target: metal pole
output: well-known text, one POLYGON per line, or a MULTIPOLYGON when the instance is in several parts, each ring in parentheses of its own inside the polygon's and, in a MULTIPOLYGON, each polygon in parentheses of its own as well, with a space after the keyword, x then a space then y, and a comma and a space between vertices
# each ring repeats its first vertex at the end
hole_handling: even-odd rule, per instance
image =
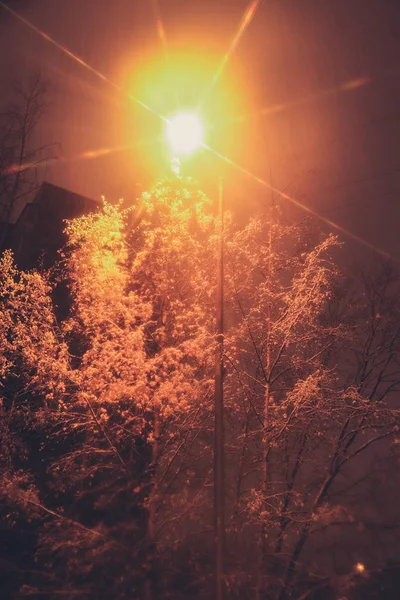
POLYGON ((223 600, 224 594, 224 539, 225 535, 224 504, 224 442, 223 419, 223 331, 224 327, 223 320, 223 300, 224 296, 223 289, 223 187, 222 178, 219 179, 218 209, 220 226, 220 233, 218 247, 216 302, 216 322, 217 344, 215 360, 215 418, 214 441, 214 533, 215 555, 215 600, 223 600))

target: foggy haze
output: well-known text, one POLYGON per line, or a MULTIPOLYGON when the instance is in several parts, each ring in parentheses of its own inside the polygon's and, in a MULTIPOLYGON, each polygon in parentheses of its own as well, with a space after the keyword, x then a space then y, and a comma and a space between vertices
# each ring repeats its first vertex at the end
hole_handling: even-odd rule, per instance
MULTIPOLYGON (((221 78, 221 86, 226 75, 239 70, 247 108, 229 128, 236 143, 220 150, 239 165, 358 236, 399 259, 400 253, 398 238, 400 171, 399 75, 400 11, 397 2, 382 0, 325 1, 320 0, 261 2, 255 17, 230 58, 221 78)), ((124 87, 131 74, 139 73, 149 56, 163 55, 163 46, 157 32, 155 3, 124 1, 115 3, 86 0, 19 0, 6 4, 112 82, 104 81, 1 8, 0 13, 1 90, 5 101, 11 79, 26 79, 39 68, 51 82, 49 110, 40 128, 40 143, 59 142, 61 160, 45 168, 42 178, 95 199, 104 194, 111 202, 123 196, 129 204, 139 192, 165 173, 168 166, 159 162, 155 168, 146 157, 158 146, 157 135, 162 135, 162 124, 111 84, 124 87), (82 159, 82 154, 100 152, 100 156, 82 159), (152 130, 151 140, 145 132, 152 130)), ((244 1, 164 1, 157 2, 171 56, 189 42, 193 54, 212 51, 215 62, 210 64, 211 79, 236 30, 248 2, 244 1)), ((230 166, 232 206, 269 201, 270 191, 230 166)), ((132 91, 141 100, 142 90, 132 91)), ((289 214, 294 210, 283 200, 289 214)))

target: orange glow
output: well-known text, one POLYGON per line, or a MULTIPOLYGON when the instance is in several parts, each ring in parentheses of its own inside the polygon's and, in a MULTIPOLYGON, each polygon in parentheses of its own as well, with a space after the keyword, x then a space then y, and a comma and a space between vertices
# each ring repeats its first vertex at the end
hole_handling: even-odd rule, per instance
POLYGON ((224 55, 209 87, 203 97, 200 104, 202 104, 208 97, 212 91, 231 56, 235 50, 246 29, 252 20, 260 3, 260 0, 253 0, 246 10, 240 23, 237 31, 227 51, 224 55))
POLYGON ((39 162, 24 163, 21 165, 12 165, 3 171, 5 175, 10 175, 19 172, 23 172, 30 169, 42 169, 47 167, 50 165, 56 165, 62 163, 68 163, 81 160, 94 159, 118 152, 123 152, 132 149, 136 147, 148 145, 155 142, 149 141, 139 143, 113 147, 101 148, 94 150, 90 150, 84 151, 78 154, 67 157, 63 156, 55 158, 54 156, 39 162))
MULTIPOLYGON (((124 141, 127 149, 136 145, 131 143, 131 134, 143 139, 163 141, 160 123, 168 123, 167 114, 172 114, 177 110, 196 110, 206 90, 214 87, 244 32, 253 17, 260 1, 254 0, 247 9, 227 52, 219 64, 220 50, 206 52, 184 42, 184 51, 168 54, 166 33, 161 19, 157 0, 152 0, 158 34, 164 48, 167 60, 160 61, 159 54, 144 61, 143 69, 135 69, 132 64, 123 66, 125 77, 118 83, 108 78, 28 20, 0 1, 0 5, 22 23, 84 68, 112 87, 123 96, 145 110, 149 116, 136 114, 129 102, 126 106, 126 114, 114 122, 112 128, 115 135, 124 141), (215 75, 215 66, 218 62, 219 66, 215 75)), ((207 101, 207 110, 202 110, 204 133, 220 151, 224 152, 226 147, 237 147, 237 136, 233 127, 225 127, 224 122, 234 122, 233 116, 243 111, 245 105, 242 90, 246 88, 238 73, 227 75, 225 69, 223 86, 218 85, 218 94, 213 94, 212 103, 207 101)), ((142 168, 160 172, 160 161, 165 165, 165 145, 159 143, 154 145, 151 155, 132 156, 132 160, 139 161, 142 168), (151 164, 143 164, 151 160, 151 164)), ((102 150, 84 153, 72 158, 59 160, 59 162, 74 160, 78 158, 93 158, 109 152, 102 150)), ((168 165, 171 155, 168 150, 168 165)), ((15 171, 21 167, 12 167, 15 171)))
POLYGON ((362 77, 354 80, 349 81, 342 85, 342 89, 345 91, 350 90, 357 89, 366 85, 370 82, 370 78, 366 77, 362 77))
POLYGON ((165 29, 160 15, 160 11, 158 3, 158 0, 151 0, 152 9, 153 11, 156 24, 157 33, 160 40, 165 51, 167 51, 167 39, 165 29))
POLYGON ((363 563, 359 562, 357 563, 356 563, 355 567, 354 567, 357 572, 360 573, 360 574, 365 572, 365 565, 363 563))
MULTIPOLYGON (((106 82, 121 93, 124 90, 118 85, 109 79, 99 71, 95 69, 75 54, 59 43, 39 28, 6 5, 0 1, 0 6, 2 7, 10 13, 21 22, 40 35, 44 39, 59 49, 59 50, 79 64, 102 80, 106 82)), ((129 93, 129 99, 136 103, 144 109, 154 114, 159 118, 164 119, 162 116, 157 113, 148 105, 129 93)))
MULTIPOLYGON (((185 108, 196 108, 205 91, 213 89, 258 7, 260 0, 254 0, 247 9, 237 31, 214 76, 212 75, 216 57, 206 56, 204 52, 188 52, 186 47, 183 53, 169 57, 168 64, 152 59, 144 69, 133 79, 128 77, 124 84, 120 85, 110 80, 26 19, 0 1, 0 6, 76 62, 120 92, 146 111, 148 115, 157 117, 157 123, 141 118, 139 123, 143 128, 144 137, 149 140, 155 140, 160 138, 159 124, 170 122, 164 115, 172 113, 176 108, 176 99, 185 108), (130 90, 137 89, 146 101, 139 100, 130 90)), ((239 109, 243 106, 245 100, 239 90, 245 87, 240 81, 240 77, 236 76, 234 86, 230 80, 224 82, 224 88, 207 108, 204 118, 205 133, 212 133, 211 146, 202 144, 209 152, 260 184, 274 191, 277 195, 316 217, 333 228, 385 257, 394 260, 388 253, 319 214, 299 201, 271 185, 224 155, 225 147, 238 147, 233 123, 254 117, 284 110, 293 106, 328 96, 358 89, 370 83, 372 79, 364 77, 348 81, 333 89, 324 90, 316 94, 304 97, 292 102, 265 107, 255 112, 243 114, 239 109), (243 116, 236 117, 241 112, 243 116)), ((59 162, 81 159, 90 159, 133 146, 130 142, 117 148, 109 148, 92 151, 87 151, 68 159, 58 159, 59 162)), ((166 36, 158 8, 157 0, 153 1, 158 33, 166 51, 166 36)), ((9 173, 35 166, 27 164, 20 166, 11 166, 9 173)), ((157 144, 152 154, 155 155, 162 144, 157 144)), ((123 131, 128 130, 124 121, 121 125, 123 131)), ((168 153, 168 163, 170 166, 170 153, 168 153)), ((132 114, 132 104, 128 109, 132 114)), ((154 163, 150 166, 154 171, 154 163)))
POLYGON ((327 97, 336 95, 348 91, 352 91, 368 85, 371 81, 371 79, 367 77, 363 77, 354 80, 350 80, 334 88, 323 90, 313 94, 299 98, 296 100, 264 107, 250 113, 242 115, 236 118, 237 121, 242 121, 253 118, 257 118, 261 116, 272 114, 286 110, 296 106, 304 104, 327 97))
MULTIPOLYGON (((208 89, 215 70, 215 66, 218 62, 216 52, 197 52, 186 49, 181 52, 176 51, 168 53, 168 60, 163 60, 158 53, 149 55, 147 60, 143 60, 141 68, 135 70, 130 60, 123 65, 120 79, 127 94, 131 93, 142 98, 145 103, 153 107, 156 114, 169 116, 161 121, 152 119, 150 115, 136 114, 128 104, 124 107, 124 114, 120 115, 116 126, 124 136, 131 129, 133 136, 158 138, 160 143, 153 148, 151 153, 143 154, 140 158, 146 171, 162 173, 170 166, 171 148, 170 121, 172 116, 178 114, 198 114, 199 99, 203 97, 205 89, 208 89)), ((228 117, 231 121, 237 113, 243 111, 245 98, 241 90, 246 89, 239 77, 231 72, 224 72, 224 81, 220 83, 212 98, 201 110, 202 134, 195 125, 197 141, 194 145, 201 146, 203 138, 225 153, 229 147, 238 147, 238 137, 234 127, 219 126, 228 117)), ((201 178, 203 182, 210 172, 209 168, 204 165, 206 158, 203 154, 196 154, 196 169, 202 173, 201 178)), ((190 141, 188 149, 179 149, 179 154, 189 155, 193 145, 190 141)), ((183 130, 181 135, 186 136, 183 130)))
POLYGON ((385 258, 390 259, 398 263, 398 260, 385 251, 353 233, 331 220, 323 216, 293 197, 273 186, 261 178, 255 175, 249 170, 241 166, 209 146, 204 144, 204 147, 210 152, 240 172, 244 174, 263 186, 274 192, 279 197, 287 201, 323 222, 346 236, 371 249, 385 258))
POLYGON ((110 154, 111 153, 116 151, 121 150, 121 148, 103 148, 103 149, 88 151, 83 152, 78 158, 86 159, 90 159, 99 157, 110 154))
MULTIPOLYGON (((215 63, 215 55, 186 50, 185 52, 170 53, 168 64, 161 60, 158 54, 150 57, 139 71, 133 69, 132 65, 127 65, 125 70, 130 72, 127 77, 125 85, 128 89, 128 96, 134 89, 134 95, 139 94, 147 105, 152 106, 155 113, 159 115, 167 115, 176 110, 175 100, 179 98, 180 109, 196 111, 201 97, 209 86, 209 82, 212 77, 215 63)), ((218 92, 218 97, 213 98, 212 106, 207 107, 208 116, 210 121, 214 122, 215 115, 222 116, 227 110, 230 114, 234 106, 239 103, 230 97, 233 92, 240 97, 239 88, 239 83, 234 84, 229 78, 224 84, 224 89, 218 92)))

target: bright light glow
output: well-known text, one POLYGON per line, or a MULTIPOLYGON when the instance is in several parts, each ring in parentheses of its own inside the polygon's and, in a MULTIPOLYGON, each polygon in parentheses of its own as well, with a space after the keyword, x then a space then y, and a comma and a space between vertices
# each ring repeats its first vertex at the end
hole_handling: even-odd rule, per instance
POLYGON ((365 565, 363 563, 359 562, 355 565, 355 570, 359 573, 364 573, 365 571, 365 565))
POLYGON ((166 133, 168 141, 175 155, 186 155, 190 154, 200 147, 203 143, 203 128, 201 120, 197 114, 193 113, 178 113, 167 122, 166 133))
POLYGON ((246 72, 238 65, 228 64, 210 94, 208 90, 223 50, 210 32, 210 38, 202 42, 201 51, 194 46, 194 40, 189 36, 174 40, 173 50, 168 49, 168 56, 160 56, 160 52, 139 58, 135 56, 121 63, 118 79, 128 94, 132 93, 165 118, 157 119, 148 111, 141 111, 130 103, 124 103, 122 111, 114 111, 116 122, 109 136, 116 143, 132 144, 132 139, 156 140, 146 151, 133 150, 131 162, 141 166, 144 171, 161 173, 170 168, 170 160, 173 156, 184 160, 192 152, 196 159, 189 168, 193 176, 207 186, 214 180, 215 157, 206 152, 198 152, 204 148, 204 143, 210 144, 224 154, 235 148, 241 149, 250 145, 255 121, 234 124, 234 115, 248 113, 245 79, 246 72), (171 143, 168 131, 176 128, 168 123, 182 114, 190 115, 200 122, 200 140, 196 143, 181 144, 171 143), (141 69, 135 69, 134 64, 139 61, 141 69), (206 93, 208 99, 201 103, 206 93), (202 47, 205 43, 207 50, 202 47))

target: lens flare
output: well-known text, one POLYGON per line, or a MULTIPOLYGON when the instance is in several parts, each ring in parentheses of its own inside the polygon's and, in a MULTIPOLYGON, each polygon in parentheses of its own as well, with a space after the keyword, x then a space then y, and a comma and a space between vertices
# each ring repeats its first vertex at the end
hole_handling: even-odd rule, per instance
POLYGON ((195 113, 178 113, 169 120, 166 127, 166 136, 171 148, 176 155, 186 155, 190 154, 203 145, 203 127, 200 117, 195 113))
POLYGON ((357 572, 361 574, 365 572, 365 565, 363 563, 359 562, 357 563, 356 563, 355 567, 354 567, 357 572))
POLYGON ((269 115, 293 108, 297 106, 304 105, 321 99, 327 97, 338 95, 344 92, 352 91, 368 85, 372 83, 371 77, 361 77, 360 78, 347 81, 334 88, 322 90, 312 94, 298 98, 295 100, 263 107, 250 113, 241 115, 235 118, 233 122, 238 122, 269 115))
POLYGON ((203 95, 200 104, 201 105, 206 101, 213 90, 229 60, 236 48, 246 29, 252 20, 260 3, 260 0, 253 0, 246 10, 239 25, 238 29, 220 63, 212 80, 210 85, 203 95))
MULTIPOLYGON (((102 73, 94 68, 67 48, 59 43, 27 19, 23 17, 0 0, 0 6, 25 25, 40 35, 44 39, 93 74, 111 86, 118 91, 123 93, 124 91, 119 85, 109 79, 102 73)), ((139 106, 163 120, 165 120, 165 118, 154 110, 147 104, 143 102, 132 94, 129 94, 127 97, 139 106)))
MULTIPOLYGON (((274 188, 264 180, 205 144, 203 140, 203 129, 201 121, 198 115, 189 113, 179 113, 170 120, 163 116, 164 111, 157 111, 148 103, 144 102, 132 94, 126 94, 124 88, 109 79, 102 73, 80 58, 36 26, 29 20, 23 17, 0 0, 0 6, 17 19, 73 60, 118 91, 124 94, 132 101, 149 113, 153 114, 166 124, 166 130, 168 141, 176 156, 189 154, 200 147, 205 148, 225 162, 229 164, 261 185, 272 190, 283 199, 302 209, 306 212, 315 216, 328 225, 383 256, 399 262, 391 255, 316 212, 296 199, 278 189, 274 188)), ((344 83, 337 88, 325 90, 316 94, 299 99, 295 101, 262 108, 255 112, 237 117, 232 119, 228 117, 225 121, 231 123, 284 110, 294 105, 306 103, 318 98, 358 89, 371 83, 371 79, 367 77, 361 77, 344 83)), ((203 85, 202 104, 210 94, 249 24, 252 20, 261 0, 253 0, 249 5, 244 14, 238 29, 213 78, 210 86, 203 85)), ((58 158, 57 162, 65 162, 71 160, 96 158, 117 151, 123 148, 104 148, 99 150, 87 151, 68 159, 58 158)), ((165 30, 161 19, 157 0, 153 0, 153 7, 156 18, 157 31, 166 52, 167 44, 165 30)), ((178 92, 177 83, 171 74, 177 72, 176 65, 167 68, 169 78, 172 82, 175 94, 178 92)), ((9 166, 8 173, 14 173, 37 165, 26 164, 9 166)), ((186 92, 194 87, 196 95, 200 95, 196 86, 188 85, 188 77, 186 72, 185 77, 180 77, 185 84, 182 90, 186 92)), ((362 572, 365 566, 358 562, 356 566, 357 571, 362 572)), ((191 67, 192 79, 195 70, 196 75, 195 79, 199 80, 199 72, 191 67)), ((218 119, 212 119, 223 123, 222 114, 218 114, 218 119)), ((51 158, 43 163, 44 165, 56 160, 51 158)), ((223 107, 226 115, 226 102, 220 102, 223 107)), ((158 88, 156 96, 160 97, 158 88)))
POLYGON ((323 216, 311 208, 301 202, 292 196, 273 186, 247 169, 241 166, 222 154, 205 144, 202 146, 229 165, 258 183, 262 186, 267 188, 272 191, 281 198, 320 220, 322 222, 346 236, 355 241, 372 250, 385 258, 400 263, 397 259, 387 252, 339 225, 339 224, 323 216))

